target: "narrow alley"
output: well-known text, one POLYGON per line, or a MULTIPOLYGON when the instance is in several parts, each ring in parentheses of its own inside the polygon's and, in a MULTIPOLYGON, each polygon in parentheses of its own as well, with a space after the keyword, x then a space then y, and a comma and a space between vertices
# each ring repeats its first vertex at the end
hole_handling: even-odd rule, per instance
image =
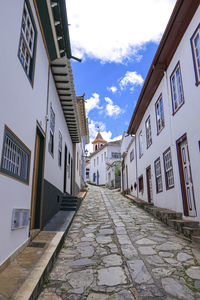
POLYGON ((80 208, 72 224, 62 248, 52 270, 47 279, 43 290, 38 299, 43 300, 85 300, 101 300, 162 299, 166 300, 179 299, 191 300, 200 298, 200 255, 195 246, 146 212, 134 205, 117 191, 90 185, 89 191, 80 208))

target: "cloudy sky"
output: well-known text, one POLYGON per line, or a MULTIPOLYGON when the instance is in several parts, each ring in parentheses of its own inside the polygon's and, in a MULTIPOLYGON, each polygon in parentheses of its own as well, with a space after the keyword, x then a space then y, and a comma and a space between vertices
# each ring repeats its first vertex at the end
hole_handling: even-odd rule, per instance
MULTIPOLYGON (((72 51, 72 55, 82 59, 81 63, 71 60, 73 69, 75 88, 77 96, 81 95, 85 92, 86 109, 89 120, 90 138, 91 142, 95 137, 99 126, 103 136, 108 141, 119 138, 127 129, 136 103, 149 68, 176 1, 174 0, 80 0, 68 0, 66 1, 72 51)), ((92 151, 90 143, 87 150, 92 151)))

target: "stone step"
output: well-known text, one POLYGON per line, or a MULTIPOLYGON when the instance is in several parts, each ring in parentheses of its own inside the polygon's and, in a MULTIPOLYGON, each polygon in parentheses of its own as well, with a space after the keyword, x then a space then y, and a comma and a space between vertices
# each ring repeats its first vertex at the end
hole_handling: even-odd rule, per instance
POLYGON ((77 205, 78 201, 63 201, 62 200, 61 205, 77 205))
POLYGON ((181 220, 172 219, 168 220, 168 223, 170 227, 174 227, 178 232, 183 233, 183 227, 198 228, 199 228, 199 222, 197 221, 185 220, 181 220))
POLYGON ((192 241, 200 245, 200 236, 192 236, 192 241))
POLYGON ((60 210, 65 211, 76 211, 77 209, 77 207, 61 207, 60 210))
POLYGON ((200 228, 184 227, 183 228, 183 234, 187 237, 191 239, 192 239, 193 236, 200 236, 200 228))

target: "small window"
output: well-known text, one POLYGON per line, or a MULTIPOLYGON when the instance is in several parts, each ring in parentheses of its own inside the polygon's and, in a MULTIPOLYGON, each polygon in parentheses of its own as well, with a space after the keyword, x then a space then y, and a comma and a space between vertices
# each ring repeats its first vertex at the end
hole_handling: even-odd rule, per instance
POLYGON ((143 192, 144 188, 143 183, 143 175, 141 175, 138 180, 139 182, 139 192, 143 192))
POLYGON ((191 39, 192 53, 193 57, 194 67, 195 71, 196 85, 199 85, 200 83, 200 24, 199 24, 193 35, 191 39))
POLYGON ((160 158, 158 158, 154 163, 155 171, 156 187, 156 192, 159 193, 163 191, 162 177, 161 170, 161 165, 160 158))
POLYGON ((49 151, 53 156, 54 152, 54 139, 55 123, 55 114, 51 105, 50 112, 50 131, 49 146, 49 151))
POLYGON ((111 153, 112 158, 119 159, 121 158, 121 153, 113 152, 112 151, 112 155, 111 153))
POLYGON ((146 136, 147 148, 149 148, 152 143, 152 139, 151 126, 150 116, 149 116, 145 123, 146 131, 146 136))
POLYGON ((6 126, 4 133, 4 139, 2 153, 1 165, 0 170, 4 173, 8 175, 17 179, 21 180, 22 182, 29 183, 29 175, 30 157, 31 153, 30 150, 15 136, 6 126))
POLYGON ((62 164, 62 135, 60 131, 59 132, 59 136, 58 151, 58 165, 61 166, 62 164))
POLYGON ((178 109, 183 105, 184 101, 183 89, 182 82, 180 66, 180 63, 178 63, 175 69, 170 78, 171 88, 172 100, 173 114, 175 114, 178 109))
POLYGON ((139 136, 139 158, 141 158, 143 154, 143 144, 142 135, 142 131, 140 131, 139 136))
POLYGON ((166 185, 166 189, 169 189, 174 187, 174 182, 173 167, 172 163, 171 152, 170 148, 166 150, 163 155, 164 162, 165 174, 166 185))
POLYGON ((155 105, 156 115, 157 131, 158 135, 164 127, 165 125, 164 116, 163 101, 162 96, 161 94, 155 105))
POLYGON ((18 56, 23 67, 31 83, 33 82, 34 66, 35 58, 36 38, 36 29, 33 18, 28 1, 26 0, 24 3, 24 5, 22 17, 22 21, 20 39, 19 45, 18 56))
POLYGON ((132 151, 130 153, 130 163, 134 158, 134 149, 132 149, 132 151))

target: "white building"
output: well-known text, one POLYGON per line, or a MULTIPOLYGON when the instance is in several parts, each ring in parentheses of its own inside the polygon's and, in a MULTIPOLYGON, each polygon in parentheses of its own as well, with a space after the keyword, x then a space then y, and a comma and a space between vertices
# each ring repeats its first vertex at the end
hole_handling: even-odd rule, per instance
POLYGON ((121 159, 120 145, 120 141, 108 142, 107 144, 106 142, 102 137, 100 133, 98 133, 96 139, 93 141, 94 151, 90 156, 90 182, 97 185, 105 185, 107 180, 106 175, 106 171, 107 163, 111 163, 117 160, 121 159))
POLYGON ((81 137, 76 98, 74 89, 72 72, 70 62, 71 52, 66 12, 65 1, 61 0, 51 5, 51 1, 27 0, 14 1, 9 0, 3 3, 0 12, 0 28, 1 50, 2 54, 0 58, 1 98, 0 123, 0 183, 1 197, 0 222, 1 226, 0 233, 0 267, 4 266, 14 256, 16 252, 22 250, 29 240, 29 235, 35 230, 39 231, 59 209, 62 198, 63 192, 74 193, 73 179, 73 167, 76 163, 76 158, 73 153, 73 145, 81 142, 81 137))
POLYGON ((131 177, 128 169, 128 179, 126 183, 131 193, 146 201, 152 202, 157 206, 174 210, 178 212, 182 212, 185 218, 196 220, 200 220, 200 203, 199 199, 200 189, 199 181, 200 171, 200 134, 199 130, 200 90, 200 10, 199 1, 190 1, 185 0, 177 2, 154 58, 141 92, 128 129, 128 133, 136 136, 130 144, 124 160, 125 168, 131 169, 132 177, 131 177), (132 162, 129 160, 132 152, 132 162), (131 185, 133 188, 131 192, 131 185))
POLYGON ((121 160, 115 160, 115 161, 111 163, 107 163, 106 170, 106 186, 109 188, 120 188, 121 186, 121 160))

